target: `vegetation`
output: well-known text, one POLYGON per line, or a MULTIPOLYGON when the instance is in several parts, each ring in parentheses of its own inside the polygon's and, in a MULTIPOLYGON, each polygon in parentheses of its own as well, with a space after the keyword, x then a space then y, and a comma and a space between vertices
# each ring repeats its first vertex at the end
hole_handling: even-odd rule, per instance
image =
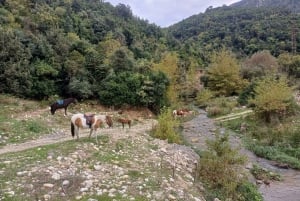
POLYGON ((229 199, 236 200, 254 200, 259 201, 263 200, 261 196, 258 192, 256 187, 246 181, 245 179, 239 175, 242 174, 241 167, 245 162, 245 158, 238 153, 238 149, 232 149, 228 141, 228 133, 223 136, 217 134, 215 139, 207 141, 208 150, 202 153, 200 158, 199 165, 199 176, 201 180, 206 184, 210 193, 206 196, 210 199, 217 197, 223 200, 229 199))
POLYGON ((293 97, 292 88, 288 86, 287 79, 283 78, 266 77, 260 81, 258 81, 257 85, 254 89, 255 95, 251 102, 254 106, 254 109, 257 115, 259 115, 266 123, 271 123, 272 119, 277 118, 281 118, 285 115, 287 111, 291 106, 294 100, 293 97))
POLYGON ((152 132, 152 136, 163 140, 168 140, 169 143, 176 143, 178 144, 182 142, 181 137, 178 130, 179 126, 178 122, 174 118, 171 110, 167 108, 163 108, 158 118, 158 123, 157 125, 152 132))
POLYGON ((228 96, 232 95, 237 94, 243 89, 246 84, 245 80, 242 80, 240 74, 240 67, 234 57, 229 54, 231 53, 227 51, 223 49, 219 52, 212 55, 211 64, 207 72, 208 81, 208 88, 212 90, 217 94, 220 96, 228 96))
MULTIPOLYGON (((177 108, 191 103, 206 109, 208 117, 215 117, 233 112, 239 106, 252 107, 255 115, 243 119, 228 121, 226 125, 239 133, 241 124, 248 126, 243 133, 247 145, 256 155, 276 161, 293 168, 300 169, 299 130, 299 107, 294 100, 295 90, 300 88, 300 56, 296 54, 300 47, 298 39, 291 37, 299 24, 299 15, 292 12, 284 1, 281 6, 245 7, 241 4, 216 8, 209 8, 203 13, 189 17, 181 22, 164 29, 134 16, 129 6, 122 4, 114 6, 104 1, 88 0, 40 0, 36 2, 28 0, 0 0, 0 94, 0 105, 2 109, 0 116, 0 146, 10 143, 18 143, 45 135, 50 131, 43 120, 45 113, 41 112, 41 121, 32 119, 28 115, 33 110, 42 110, 45 105, 61 97, 73 96, 81 101, 92 100, 103 105, 117 107, 131 106, 146 107, 158 114, 158 123, 151 135, 175 144, 184 141, 180 136, 180 123, 172 117, 171 108, 177 108), (19 104, 17 97, 39 100, 38 104, 19 104), (199 79, 199 71, 204 72, 199 79), (200 80, 204 86, 199 86, 200 80), (22 111, 23 117, 18 115, 22 111)), ((256 188, 238 177, 236 170, 243 164, 242 158, 228 144, 228 136, 217 136, 215 141, 208 142, 208 151, 203 153, 199 175, 212 191, 209 196, 239 200, 262 200, 256 188)), ((103 162, 115 163, 128 161, 128 156, 122 157, 117 155, 126 149, 132 149, 130 140, 125 143, 118 142, 113 153, 93 153, 90 158, 103 162)), ((65 126, 65 118, 48 118, 51 123, 65 126)), ((47 151, 32 150, 41 154, 31 158, 43 162, 47 151)), ((128 174, 133 180, 144 175, 131 169, 128 174)), ((13 171, 23 166, 22 161, 11 167, 13 171)), ((3 181, 10 181, 14 174, 9 172, 3 181)), ((261 169, 254 169, 253 174, 261 175, 261 169)), ((102 138, 102 145, 109 143, 108 139, 102 138)), ((99 199, 111 199, 104 193, 99 199)), ((80 177, 73 180, 79 183, 80 177)), ((144 196, 135 198, 143 200, 144 196)), ((55 146, 48 149, 59 149, 55 146)))
POLYGON ((115 7, 102 1, 88 1, 83 0, 69 1, 47 1, 43 0, 35 3, 28 1, 22 3, 17 0, 1 2, 1 16, 0 43, 6 45, 1 45, 0 52, 0 92, 9 93, 17 96, 43 100, 55 95, 64 97, 73 95, 79 99, 97 99, 106 105, 118 106, 122 103, 137 106, 148 106, 152 109, 160 108, 163 103, 159 98, 165 93, 168 83, 167 78, 160 73, 155 72, 150 69, 144 70, 151 65, 153 61, 158 61, 166 46, 161 38, 164 34, 159 27, 133 16, 131 9, 127 6, 120 4, 115 7), (119 94, 132 87, 134 89, 131 93, 120 97, 119 94), (110 98, 111 102, 107 102, 104 98, 110 98), (113 86, 117 81, 119 87, 113 86))

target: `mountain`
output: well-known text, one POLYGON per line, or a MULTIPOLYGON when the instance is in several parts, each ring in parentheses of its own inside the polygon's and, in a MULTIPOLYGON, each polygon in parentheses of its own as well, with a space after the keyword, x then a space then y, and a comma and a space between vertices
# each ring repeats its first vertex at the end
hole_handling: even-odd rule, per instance
POLYGON ((298 0, 243 0, 232 4, 231 6, 234 7, 246 7, 251 8, 257 7, 255 8, 262 7, 281 8, 285 8, 294 12, 300 13, 300 1, 298 0))
MULTIPOLYGON (((292 52, 296 50, 300 51, 299 40, 297 36, 299 29, 300 19, 298 13, 293 13, 287 6, 291 7, 291 1, 263 1, 263 6, 256 7, 258 1, 250 0, 244 0, 229 6, 224 6, 216 8, 208 8, 205 12, 190 17, 178 23, 168 27, 168 33, 181 43, 181 48, 184 47, 188 54, 193 55, 197 58, 201 58, 203 62, 207 61, 207 56, 210 52, 223 47, 230 49, 240 56, 244 57, 261 50, 269 50, 275 56, 285 52, 292 52)), ((300 1, 296 1, 298 6, 300 1)))

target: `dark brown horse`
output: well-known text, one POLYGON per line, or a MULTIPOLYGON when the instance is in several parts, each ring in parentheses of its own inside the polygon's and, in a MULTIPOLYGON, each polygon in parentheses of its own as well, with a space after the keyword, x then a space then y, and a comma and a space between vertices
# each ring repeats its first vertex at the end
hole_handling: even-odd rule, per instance
POLYGON ((124 129, 124 125, 127 124, 128 124, 129 128, 131 127, 131 120, 127 118, 118 118, 117 121, 118 122, 122 124, 123 129, 124 129))
POLYGON ((50 106, 50 110, 52 115, 54 115, 56 110, 59 109, 60 109, 64 108, 65 112, 64 116, 65 115, 67 115, 67 110, 68 106, 72 103, 76 104, 77 102, 78 101, 74 98, 67 98, 69 99, 58 100, 54 103, 51 105, 50 106))

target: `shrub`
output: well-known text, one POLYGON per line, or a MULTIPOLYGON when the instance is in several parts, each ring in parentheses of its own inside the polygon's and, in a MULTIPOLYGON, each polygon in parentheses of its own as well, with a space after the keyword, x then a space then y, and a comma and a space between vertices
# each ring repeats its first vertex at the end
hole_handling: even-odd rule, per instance
POLYGON ((229 98, 224 97, 220 97, 215 99, 210 102, 207 108, 207 112, 209 117, 215 117, 217 116, 229 114, 238 104, 236 100, 231 97, 229 98))
POLYGON ((249 182, 244 182, 240 184, 237 189, 238 193, 240 193, 242 198, 241 200, 246 201, 263 201, 263 197, 262 196, 259 192, 256 186, 253 184, 249 182))
POLYGON ((225 198, 230 198, 234 199, 238 196, 236 192, 236 189, 241 181, 240 172, 241 174, 241 165, 245 163, 245 158, 238 153, 238 149, 232 149, 229 143, 228 135, 221 136, 218 134, 216 134, 216 139, 207 141, 208 150, 203 152, 202 156, 199 162, 199 176, 207 185, 211 189, 217 190, 221 190, 225 198))
POLYGON ((213 92, 207 89, 205 89, 201 90, 197 95, 196 100, 196 105, 200 107, 206 107, 209 103, 209 102, 214 96, 213 92))
POLYGON ((160 115, 158 117, 158 123, 156 127, 154 129, 152 133, 152 136, 163 140, 168 140, 169 143, 181 143, 181 141, 179 133, 176 131, 179 125, 177 121, 173 118, 171 110, 166 108, 163 108, 161 111, 160 115))

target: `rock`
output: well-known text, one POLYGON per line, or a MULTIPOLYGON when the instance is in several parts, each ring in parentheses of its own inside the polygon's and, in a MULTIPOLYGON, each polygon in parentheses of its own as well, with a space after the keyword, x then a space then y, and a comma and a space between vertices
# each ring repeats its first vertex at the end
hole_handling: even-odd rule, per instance
POLYGON ((58 180, 60 180, 61 176, 60 178, 60 174, 56 173, 54 173, 51 178, 57 181, 58 180))
POLYGON ((69 180, 64 180, 62 183, 63 186, 69 186, 70 182, 69 180))
POLYGON ((55 185, 50 183, 47 183, 43 184, 44 187, 49 188, 53 188, 54 186, 55 185))

